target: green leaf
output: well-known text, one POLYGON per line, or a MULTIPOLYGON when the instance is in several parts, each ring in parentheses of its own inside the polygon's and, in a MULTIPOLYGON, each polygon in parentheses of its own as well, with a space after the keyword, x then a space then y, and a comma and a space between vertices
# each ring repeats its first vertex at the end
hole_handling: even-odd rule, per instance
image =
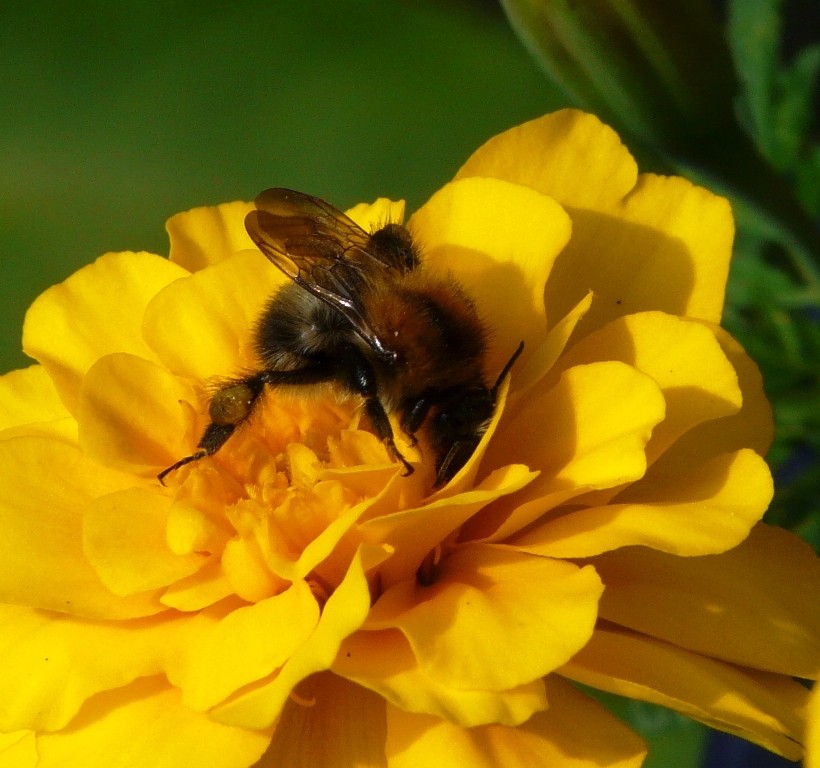
POLYGON ((742 88, 740 109, 748 130, 756 138, 758 145, 768 158, 771 149, 772 139, 771 135, 773 99, 781 33, 780 0, 730 0, 728 7, 727 35, 730 48, 740 80, 742 88))

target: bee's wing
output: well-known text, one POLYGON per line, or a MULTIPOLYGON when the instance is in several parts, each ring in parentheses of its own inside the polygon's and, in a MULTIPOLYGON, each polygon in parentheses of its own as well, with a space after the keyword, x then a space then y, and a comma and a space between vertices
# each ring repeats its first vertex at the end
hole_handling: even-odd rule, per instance
POLYGON ((367 281, 373 278, 373 271, 390 270, 389 265, 377 258, 369 247, 371 237, 346 215, 320 199, 287 189, 273 188, 262 192, 255 200, 256 209, 246 216, 245 224, 250 237, 267 258, 298 285, 335 308, 347 318, 355 330, 376 353, 385 357, 391 356, 371 326, 362 298, 367 281))

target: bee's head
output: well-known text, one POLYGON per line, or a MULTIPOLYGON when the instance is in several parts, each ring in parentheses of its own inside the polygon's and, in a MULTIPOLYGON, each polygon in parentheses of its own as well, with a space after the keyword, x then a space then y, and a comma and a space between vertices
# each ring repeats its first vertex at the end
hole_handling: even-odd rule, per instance
POLYGON ((455 389, 431 419, 430 428, 431 441, 436 455, 436 475, 435 487, 439 487, 447 483, 466 463, 475 450, 493 414, 495 403, 494 392, 483 386, 455 389))
POLYGON ((430 434, 436 457, 436 488, 443 486, 465 465, 477 447, 494 413, 499 388, 523 350, 524 346, 523 340, 502 370, 492 388, 488 388, 481 383, 452 388, 442 400, 437 411, 431 419, 430 434))

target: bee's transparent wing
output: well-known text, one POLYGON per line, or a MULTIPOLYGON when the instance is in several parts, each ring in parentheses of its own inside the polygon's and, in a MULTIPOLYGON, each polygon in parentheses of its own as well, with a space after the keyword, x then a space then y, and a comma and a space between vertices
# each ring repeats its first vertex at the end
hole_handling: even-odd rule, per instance
POLYGON ((370 236, 346 215, 320 199, 287 189, 273 188, 262 192, 255 200, 256 209, 246 216, 245 225, 252 240, 268 259, 299 286, 321 299, 344 315, 356 331, 377 354, 387 358, 391 356, 373 329, 362 297, 373 271, 389 270, 389 266, 374 256, 369 250, 370 236))

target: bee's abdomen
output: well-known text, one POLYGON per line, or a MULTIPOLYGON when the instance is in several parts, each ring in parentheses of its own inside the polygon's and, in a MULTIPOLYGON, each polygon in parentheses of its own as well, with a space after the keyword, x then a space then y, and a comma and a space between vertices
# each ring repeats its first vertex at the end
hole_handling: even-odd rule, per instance
POLYGON ((342 314, 295 284, 286 285, 271 299, 259 320, 255 334, 255 348, 260 362, 267 368, 275 370, 286 370, 300 367, 309 361, 324 357, 348 339, 352 332, 350 324, 342 314))

